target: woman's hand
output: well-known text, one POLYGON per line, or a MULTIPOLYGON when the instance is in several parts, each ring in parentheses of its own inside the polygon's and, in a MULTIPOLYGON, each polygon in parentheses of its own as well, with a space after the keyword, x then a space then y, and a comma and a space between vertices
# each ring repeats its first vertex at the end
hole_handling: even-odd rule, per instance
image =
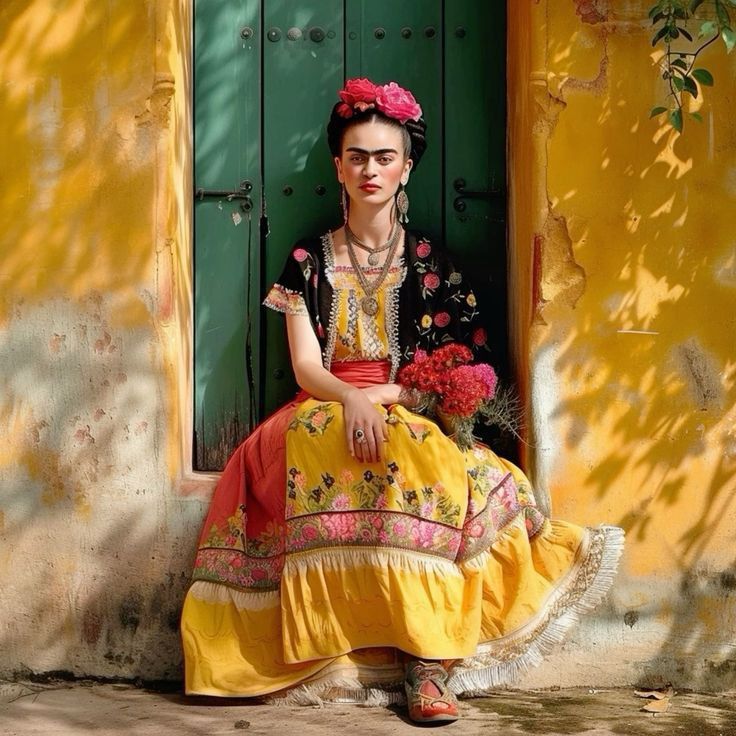
POLYGON ((387 405, 399 403, 399 396, 402 388, 397 384, 377 384, 361 389, 361 390, 373 404, 378 404, 387 405))
POLYGON ((366 389, 361 390, 356 388, 348 392, 343 400, 343 412, 347 443, 350 454, 362 462, 372 463, 381 461, 383 453, 383 444, 388 438, 387 428, 384 416, 376 407, 369 396, 366 389), (361 441, 354 435, 358 430, 362 431, 363 436, 361 441))

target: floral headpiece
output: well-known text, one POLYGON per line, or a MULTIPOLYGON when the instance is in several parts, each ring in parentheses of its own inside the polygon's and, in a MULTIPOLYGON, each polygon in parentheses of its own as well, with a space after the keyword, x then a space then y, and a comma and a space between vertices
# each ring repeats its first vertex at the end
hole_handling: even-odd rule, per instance
POLYGON ((376 85, 367 78, 354 78, 346 81, 345 87, 337 93, 342 101, 337 108, 337 113, 344 118, 351 118, 356 112, 362 112, 373 107, 387 116, 396 119, 403 125, 409 120, 418 121, 422 114, 422 110, 412 93, 393 82, 383 85, 376 85))

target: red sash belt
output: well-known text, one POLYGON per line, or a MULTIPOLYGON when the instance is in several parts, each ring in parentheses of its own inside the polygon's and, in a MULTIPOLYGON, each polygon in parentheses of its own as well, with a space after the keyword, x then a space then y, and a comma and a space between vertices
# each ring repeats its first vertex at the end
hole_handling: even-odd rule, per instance
MULTIPOLYGON (((333 362, 330 369, 331 373, 341 380, 351 384, 359 388, 363 388, 371 385, 388 383, 390 372, 390 363, 387 359, 377 361, 355 361, 333 362)), ((302 389, 294 399, 300 403, 311 396, 302 389)))

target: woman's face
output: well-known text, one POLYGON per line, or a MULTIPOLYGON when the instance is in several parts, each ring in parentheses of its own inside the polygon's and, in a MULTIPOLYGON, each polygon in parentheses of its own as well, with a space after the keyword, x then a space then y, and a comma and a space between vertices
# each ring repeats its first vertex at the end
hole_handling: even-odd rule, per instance
POLYGON ((413 162, 404 156, 404 141, 401 131, 395 127, 374 119, 351 127, 346 131, 343 139, 342 156, 334 159, 337 170, 338 180, 345 185, 348 195, 352 201, 378 206, 383 205, 394 197, 400 183, 406 183, 413 162))

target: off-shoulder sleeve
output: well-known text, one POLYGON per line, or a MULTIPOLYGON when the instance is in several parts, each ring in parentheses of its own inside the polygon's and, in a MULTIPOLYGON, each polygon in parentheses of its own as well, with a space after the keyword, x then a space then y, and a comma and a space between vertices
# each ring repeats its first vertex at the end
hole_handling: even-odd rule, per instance
POLYGON ((295 315, 309 315, 306 303, 306 292, 309 279, 314 270, 313 258, 306 249, 297 245, 289 254, 280 277, 272 286, 263 302, 264 306, 283 313, 295 315))

